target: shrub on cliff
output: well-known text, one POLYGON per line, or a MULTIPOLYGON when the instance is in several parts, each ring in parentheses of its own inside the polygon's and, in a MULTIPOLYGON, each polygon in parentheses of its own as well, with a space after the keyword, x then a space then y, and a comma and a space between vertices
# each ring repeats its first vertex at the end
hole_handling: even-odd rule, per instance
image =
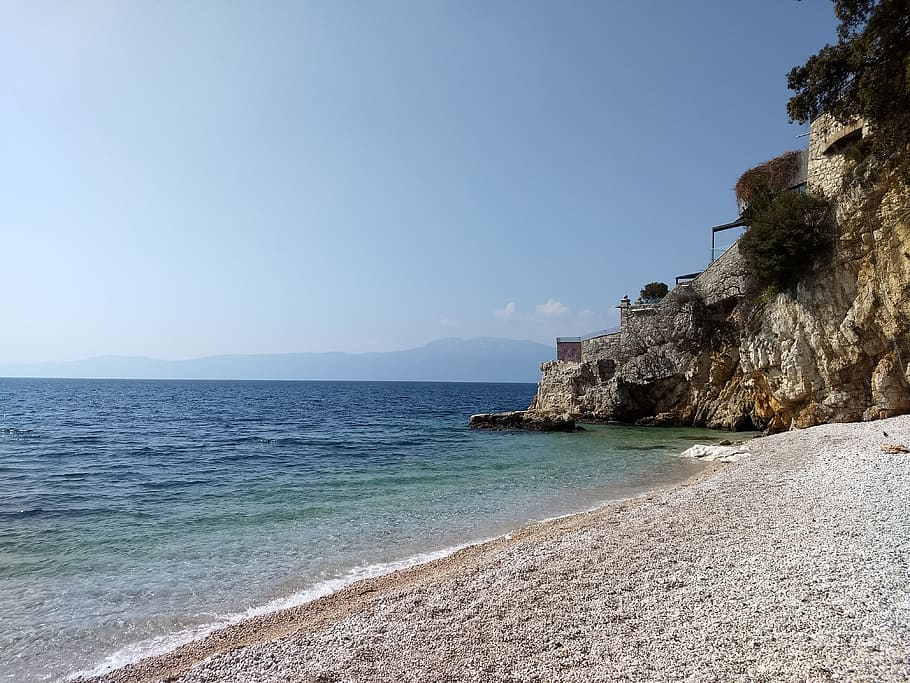
POLYGON ((640 292, 640 299, 644 300, 649 299, 651 300, 664 298, 668 292, 668 284, 661 282, 653 282, 646 284, 640 292))
POLYGON ((754 193, 765 191, 776 193, 780 192, 788 188, 799 170, 800 151, 790 151, 754 167, 744 172, 735 185, 735 193, 738 200, 743 204, 749 204, 754 193))
POLYGON ((749 227, 739 241, 740 251, 745 259, 753 277, 759 286, 785 290, 795 285, 803 274, 828 252, 833 243, 834 229, 834 218, 831 204, 825 199, 801 192, 789 191, 778 194, 762 189, 752 193, 749 204, 742 216, 749 227))

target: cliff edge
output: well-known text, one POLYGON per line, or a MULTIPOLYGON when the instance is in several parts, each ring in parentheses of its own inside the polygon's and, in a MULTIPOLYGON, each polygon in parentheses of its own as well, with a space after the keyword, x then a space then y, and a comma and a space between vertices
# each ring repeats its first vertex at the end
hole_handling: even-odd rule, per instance
POLYGON ((735 244, 692 282, 675 287, 659 305, 629 318, 618 333, 581 340, 578 360, 548 361, 541 366, 542 378, 530 410, 545 414, 568 414, 576 419, 702 426, 735 430, 764 429, 775 431, 824 423, 878 419, 910 411, 910 192, 892 176, 877 178, 869 167, 851 165, 831 142, 837 124, 822 117, 812 125, 808 157, 808 184, 811 191, 831 198, 836 204, 835 249, 788 291, 770 296, 752 284, 747 265, 735 244))

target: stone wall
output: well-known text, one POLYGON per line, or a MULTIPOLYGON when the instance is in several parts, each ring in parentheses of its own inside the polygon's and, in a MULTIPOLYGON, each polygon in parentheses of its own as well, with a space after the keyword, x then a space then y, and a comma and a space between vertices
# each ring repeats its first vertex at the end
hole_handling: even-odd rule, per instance
POLYGON ((597 337, 583 339, 581 343, 582 349, 582 354, 580 360, 617 359, 620 352, 621 344, 621 336, 619 332, 611 334, 597 337))
POLYGON ((842 191, 844 174, 847 169, 847 161, 842 154, 843 142, 851 136, 865 135, 867 130, 863 120, 857 120, 846 125, 842 124, 826 113, 813 120, 810 126, 809 151, 807 182, 810 191, 831 198, 838 196, 842 191))
POLYGON ((730 298, 744 296, 746 292, 748 273, 745 262, 740 254, 738 243, 735 243, 722 254, 719 258, 712 262, 706 270, 693 280, 676 288, 674 292, 679 291, 688 295, 693 294, 703 301, 707 305, 713 305, 730 298))
POLYGON ((659 329, 670 324, 680 307, 687 302, 696 301, 705 306, 712 307, 743 296, 747 285, 747 268, 739 252, 738 245, 734 244, 694 280, 677 286, 658 304, 646 311, 628 316, 625 325, 620 332, 591 338, 582 338, 580 358, 567 360, 591 361, 606 360, 622 363, 639 353, 642 338, 652 338, 659 329))
POLYGON ((629 349, 629 339, 638 339, 665 324, 668 310, 677 308, 683 302, 698 299, 710 305, 744 294, 746 273, 745 266, 739 254, 738 247, 734 244, 696 278, 675 288, 660 302, 643 306, 619 306, 625 314, 620 331, 607 334, 600 334, 577 338, 557 338, 557 361, 582 362, 606 360, 613 362, 623 362, 636 352, 629 349), (574 343, 580 339, 580 354, 576 356, 574 343))
POLYGON ((582 359, 582 343, 580 339, 557 339, 557 361, 563 361, 580 362, 582 359))

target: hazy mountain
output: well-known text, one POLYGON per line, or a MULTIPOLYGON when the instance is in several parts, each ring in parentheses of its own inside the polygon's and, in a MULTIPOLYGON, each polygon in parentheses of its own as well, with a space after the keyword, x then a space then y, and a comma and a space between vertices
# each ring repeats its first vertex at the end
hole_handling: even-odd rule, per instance
POLYGON ((534 342, 494 338, 463 339, 449 338, 433 341, 422 347, 400 351, 352 354, 344 353, 310 353, 212 356, 186 360, 170 361, 144 357, 104 356, 77 361, 0 366, 0 376, 13 377, 176 379, 262 379, 450 381, 537 382, 539 378, 539 363, 555 358, 555 348, 534 342))

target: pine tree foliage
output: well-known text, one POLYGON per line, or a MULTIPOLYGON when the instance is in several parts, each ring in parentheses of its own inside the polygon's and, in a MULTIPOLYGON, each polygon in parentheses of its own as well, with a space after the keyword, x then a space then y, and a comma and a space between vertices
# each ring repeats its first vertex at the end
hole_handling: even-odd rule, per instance
POLYGON ((776 195, 766 190, 754 193, 743 217, 749 226, 739 241, 739 248, 748 265, 752 275, 758 285, 780 291, 790 288, 822 258, 829 253, 833 242, 834 219, 830 203, 825 199, 801 192, 787 191, 776 195))
POLYGON ((788 75, 788 87, 795 92, 787 104, 790 120, 804 123, 824 113, 830 114, 844 124, 858 116, 864 118, 871 128, 868 150, 889 166, 897 169, 906 177, 910 177, 910 55, 910 0, 834 0, 834 12, 839 21, 837 45, 826 45, 803 65, 794 67, 788 75))

